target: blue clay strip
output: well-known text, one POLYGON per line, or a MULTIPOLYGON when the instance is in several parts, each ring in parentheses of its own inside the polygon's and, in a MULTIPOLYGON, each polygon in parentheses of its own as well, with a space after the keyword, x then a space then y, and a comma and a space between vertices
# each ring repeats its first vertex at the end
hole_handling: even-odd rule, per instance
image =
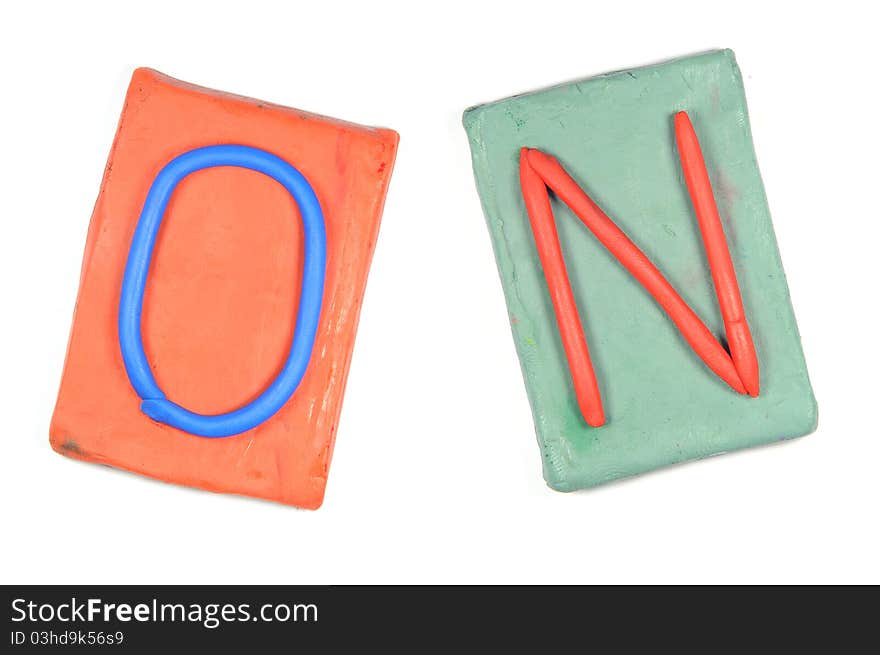
POLYGON ((131 384, 142 400, 141 410, 152 419, 191 434, 207 437, 227 437, 252 429, 273 416, 291 397, 301 382, 311 357, 322 305, 326 257, 326 234, 323 214, 318 200, 310 184, 298 170, 279 157, 260 149, 239 145, 218 145, 195 149, 176 157, 159 172, 150 188, 133 237, 124 274, 118 319, 119 341, 126 370, 131 384), (219 415, 203 415, 192 412, 167 399, 155 380, 145 353, 141 333, 141 318, 145 288, 156 238, 169 200, 178 183, 190 173, 217 166, 232 166, 254 170, 275 179, 290 193, 298 205, 303 222, 304 248, 301 292, 292 345, 284 368, 259 397, 239 409, 219 415))

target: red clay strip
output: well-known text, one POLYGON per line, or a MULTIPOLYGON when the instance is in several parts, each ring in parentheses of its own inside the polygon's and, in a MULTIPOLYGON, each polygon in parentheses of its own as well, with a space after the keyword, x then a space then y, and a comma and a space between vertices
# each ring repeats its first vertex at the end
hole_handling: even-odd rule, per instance
POLYGON ((554 310, 580 410, 586 422, 595 428, 605 423, 601 397, 563 257, 549 199, 548 186, 571 209, 609 251, 645 288, 668 315, 695 352, 708 367, 738 393, 756 396, 758 392, 758 363, 745 315, 732 263, 698 142, 685 113, 676 114, 675 125, 683 167, 703 237, 732 355, 727 352, 704 324, 647 257, 578 185, 555 158, 535 149, 523 148, 520 153, 520 177, 522 192, 554 310))
POLYGON ((520 178, 522 191, 541 263, 543 268, 574 387, 575 393, 581 413, 588 424, 594 427, 604 426, 605 420, 600 393, 564 261, 545 183, 531 167, 526 149, 522 148, 520 159, 520 178))
POLYGON ((746 319, 738 283, 699 142, 687 112, 681 111, 675 115, 675 133, 684 176, 699 224, 723 320, 733 362, 749 394, 756 397, 759 393, 759 366, 751 334, 746 319))

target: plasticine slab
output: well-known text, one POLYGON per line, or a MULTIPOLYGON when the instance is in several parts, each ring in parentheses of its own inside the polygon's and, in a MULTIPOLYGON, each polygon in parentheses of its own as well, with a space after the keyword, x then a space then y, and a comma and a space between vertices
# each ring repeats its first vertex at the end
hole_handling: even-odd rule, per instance
POLYGON ((804 435, 816 428, 817 412, 752 142, 741 76, 731 50, 707 53, 653 66, 605 75, 471 108, 462 119, 470 141, 475 176, 508 307, 511 326, 531 404, 547 482, 554 489, 568 492, 680 462, 804 435), (521 147, 537 148, 556 157, 588 194, 650 258, 717 337, 725 334, 697 223, 682 176, 674 137, 673 116, 677 110, 688 111, 700 139, 760 362, 761 392, 757 399, 737 394, 702 364, 661 309, 563 203, 551 201, 563 253, 603 397, 607 423, 598 429, 587 426, 579 411, 550 300, 523 201, 518 172, 521 147))
MULTIPOLYGON (((88 233, 70 342, 50 434, 51 446, 66 456, 110 465, 175 483, 269 499, 315 509, 322 502, 366 279, 398 143, 396 132, 365 127, 190 85, 146 68, 134 72, 88 233), (309 180, 323 208, 328 247, 323 303, 312 357, 298 390, 278 413, 257 427, 233 437, 206 440, 153 421, 139 411, 140 400, 126 377, 118 341, 117 318, 124 267, 136 223, 153 178, 170 159, 193 148, 226 143, 262 148, 290 162, 309 180)), ((276 375, 287 357, 295 324, 302 263, 302 227, 296 203, 277 182, 252 170, 225 167, 202 170, 186 177, 173 193, 156 243, 145 296, 141 332, 156 381, 174 401, 197 412, 211 414, 229 411, 254 399, 276 375)))

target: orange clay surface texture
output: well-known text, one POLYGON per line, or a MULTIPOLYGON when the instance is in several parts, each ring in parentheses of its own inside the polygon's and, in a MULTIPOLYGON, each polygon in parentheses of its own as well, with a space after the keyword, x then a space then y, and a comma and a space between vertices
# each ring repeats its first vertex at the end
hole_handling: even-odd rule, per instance
MULTIPOLYGON (((57 402, 50 428, 51 447, 67 456, 118 467, 170 482, 269 499, 306 508, 318 508, 322 503, 363 294, 399 138, 392 130, 368 128, 183 83, 148 69, 137 69, 133 75, 88 232, 73 323, 57 402), (139 410, 140 400, 126 377, 117 337, 117 314, 125 262, 135 226, 152 179, 170 159, 193 148, 227 142, 262 148, 287 160, 307 177, 320 200, 326 220, 328 249, 324 300, 313 354, 304 379, 290 401, 273 417, 250 431, 229 438, 209 439, 193 436, 152 421, 139 410)), ((255 399, 278 373, 287 356, 295 324, 301 274, 302 230, 296 203, 276 181, 250 170, 225 167, 202 170, 183 179, 171 198, 155 248, 145 296, 141 335, 156 378, 168 398, 196 412, 212 414, 228 411, 255 399)))

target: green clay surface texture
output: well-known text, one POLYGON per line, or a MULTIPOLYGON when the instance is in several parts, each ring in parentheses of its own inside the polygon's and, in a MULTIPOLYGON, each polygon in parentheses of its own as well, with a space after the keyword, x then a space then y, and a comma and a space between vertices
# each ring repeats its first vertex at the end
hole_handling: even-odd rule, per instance
POLYGON ((545 479, 553 489, 567 491, 588 487, 684 461, 801 436, 816 429, 817 412, 752 142, 741 75, 732 52, 727 49, 593 78, 471 108, 464 115, 477 186, 491 237, 541 449, 545 479), (565 206, 553 196, 552 204, 564 256, 602 394, 607 423, 598 429, 587 425, 580 414, 519 185, 518 165, 521 146, 536 148, 556 157, 569 173, 648 256, 723 344, 724 329, 698 227, 685 185, 676 147, 673 118, 676 111, 687 110, 699 136, 760 362, 761 396, 753 398, 735 393, 700 361, 663 311, 565 206))

